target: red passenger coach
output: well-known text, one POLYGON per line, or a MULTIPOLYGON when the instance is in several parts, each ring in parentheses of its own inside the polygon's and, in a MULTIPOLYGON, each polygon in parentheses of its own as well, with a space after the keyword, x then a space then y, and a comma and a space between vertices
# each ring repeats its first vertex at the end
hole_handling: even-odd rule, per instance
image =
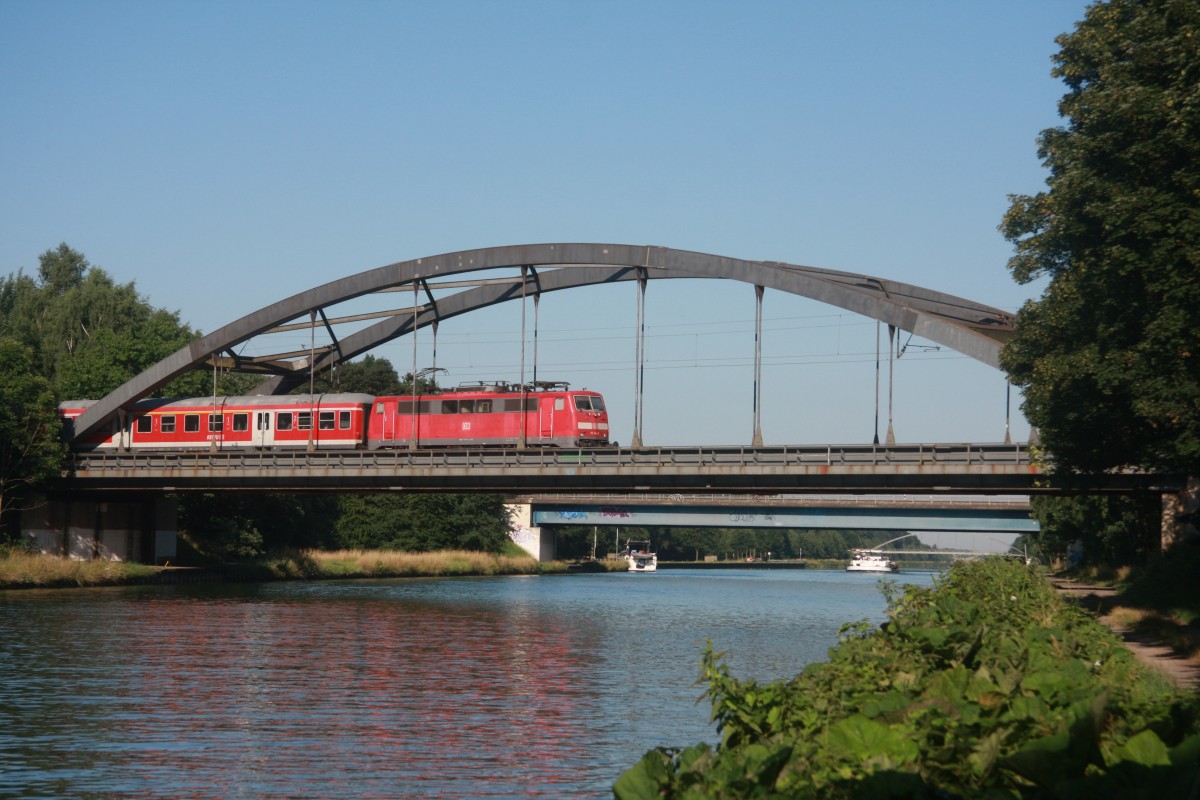
POLYGON ((609 442, 608 414, 602 396, 594 391, 570 391, 567 383, 539 382, 525 389, 505 383, 485 383, 463 386, 440 394, 417 396, 415 406, 412 396, 377 396, 369 421, 367 440, 368 448, 407 447, 415 440, 418 447, 472 446, 518 446, 523 428, 526 446, 581 447, 607 446, 609 442))
MULTIPOLYGON (((369 394, 345 393, 337 394, 140 400, 125 416, 124 425, 114 421, 74 447, 78 449, 150 449, 159 450, 212 448, 214 441, 218 448, 262 448, 315 446, 328 449, 361 447, 364 443, 366 416, 374 398, 369 394)), ((95 401, 66 401, 60 405, 60 413, 68 423, 95 401)))

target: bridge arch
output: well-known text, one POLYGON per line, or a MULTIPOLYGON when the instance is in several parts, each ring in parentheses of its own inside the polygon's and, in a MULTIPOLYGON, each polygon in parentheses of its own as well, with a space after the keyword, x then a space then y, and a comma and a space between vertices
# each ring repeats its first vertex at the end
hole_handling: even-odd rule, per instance
POLYGON ((133 378, 91 406, 75 422, 74 437, 84 437, 116 414, 192 368, 214 365, 272 376, 259 388, 263 393, 286 392, 311 370, 346 361, 381 344, 436 322, 490 305, 542 293, 597 284, 677 278, 703 278, 733 280, 798 295, 836 306, 922 337, 997 368, 1000 348, 1013 332, 1013 315, 983 304, 906 283, 859 274, 770 261, 754 261, 655 246, 612 244, 550 243, 481 248, 398 262, 332 281, 268 305, 194 341, 133 378), (383 319, 338 341, 325 309, 372 293, 405 291, 426 294, 426 304, 379 314, 383 319), (232 348, 256 336, 289 328, 287 324, 307 316, 309 320, 294 326, 306 328, 324 324, 334 343, 319 350, 243 359, 232 348), (453 285, 440 279, 476 272, 521 269, 520 277, 470 282, 467 290, 435 300, 432 292, 453 285))

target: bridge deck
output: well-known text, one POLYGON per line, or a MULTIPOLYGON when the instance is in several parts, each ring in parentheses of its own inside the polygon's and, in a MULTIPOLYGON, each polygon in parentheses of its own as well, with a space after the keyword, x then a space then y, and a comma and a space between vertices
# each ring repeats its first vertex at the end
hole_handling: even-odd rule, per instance
MULTIPOLYGON (((1016 444, 915 444, 911 445, 825 445, 773 447, 713 447, 571 450, 547 449, 505 450, 231 450, 208 452, 137 452, 76 454, 56 489, 69 492, 265 490, 274 491, 374 491, 393 490, 514 493, 580 491, 753 492, 873 491, 896 492, 927 491, 1024 493, 1047 488, 1042 468, 1031 460, 1027 446, 1016 444)), ((1145 481, 1161 476, 1117 475, 1109 480, 1114 489, 1148 488, 1145 481)))

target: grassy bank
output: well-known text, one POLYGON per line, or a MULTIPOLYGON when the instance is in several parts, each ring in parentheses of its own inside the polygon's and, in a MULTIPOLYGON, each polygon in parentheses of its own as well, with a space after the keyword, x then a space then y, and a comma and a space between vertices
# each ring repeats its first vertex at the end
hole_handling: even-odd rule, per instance
POLYGON ((264 559, 252 565, 277 578, 304 578, 308 579, 478 576, 556 573, 568 570, 565 562, 540 563, 528 555, 499 555, 468 551, 442 551, 426 553, 357 550, 325 551, 306 550, 264 559))
POLYGON ((577 565, 564 561, 540 562, 523 553, 492 554, 467 551, 445 551, 426 553, 350 550, 328 552, 311 550, 283 553, 237 563, 206 563, 193 567, 159 567, 130 563, 98 560, 82 561, 14 550, 0 550, 0 589, 101 586, 181 580, 200 575, 233 581, 269 581, 273 580, 471 576, 563 574, 577 570, 577 565))
POLYGON ((17 549, 8 550, 0 549, 0 589, 116 585, 134 582, 142 582, 153 577, 159 572, 158 568, 146 565, 100 560, 82 561, 27 552, 17 549))
POLYGON ((878 629, 864 624, 846 626, 828 662, 812 665, 791 681, 766 683, 736 679, 711 649, 701 661, 720 744, 651 750, 613 787, 618 798, 809 797, 1187 797, 1200 778, 1200 713, 1195 696, 1178 692, 1162 676, 1141 666, 1119 640, 1090 614, 1059 596, 1041 572, 998 558, 958 564, 932 588, 889 589, 889 621, 878 629))

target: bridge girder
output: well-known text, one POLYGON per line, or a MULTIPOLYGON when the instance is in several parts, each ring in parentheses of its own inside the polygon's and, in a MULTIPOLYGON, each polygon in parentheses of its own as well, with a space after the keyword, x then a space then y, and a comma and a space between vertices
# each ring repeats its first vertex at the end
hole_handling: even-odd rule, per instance
MULTIPOLYGON (((384 320, 337 341, 303 366, 303 372, 346 361, 381 344, 438 321, 530 294, 638 279, 701 278, 734 280, 803 296, 884 322, 999 368, 999 350, 1013 332, 1013 317, 999 309, 936 291, 873 276, 767 261, 753 261, 655 246, 559 243, 503 246, 456 252, 399 262, 335 280, 264 307, 194 341, 133 378, 91 406, 75 421, 74 438, 83 438, 113 416, 185 372, 219 357, 242 368, 231 348, 305 315, 320 315, 326 328, 325 308, 366 295, 415 285, 423 289, 431 302, 414 315, 388 314, 384 320), (523 279, 501 282, 482 281, 473 288, 435 301, 428 282, 436 278, 489 270, 523 268, 523 279)), ((259 388, 265 392, 285 392, 296 383, 298 370, 281 356, 257 357, 247 371, 278 374, 259 388)))

